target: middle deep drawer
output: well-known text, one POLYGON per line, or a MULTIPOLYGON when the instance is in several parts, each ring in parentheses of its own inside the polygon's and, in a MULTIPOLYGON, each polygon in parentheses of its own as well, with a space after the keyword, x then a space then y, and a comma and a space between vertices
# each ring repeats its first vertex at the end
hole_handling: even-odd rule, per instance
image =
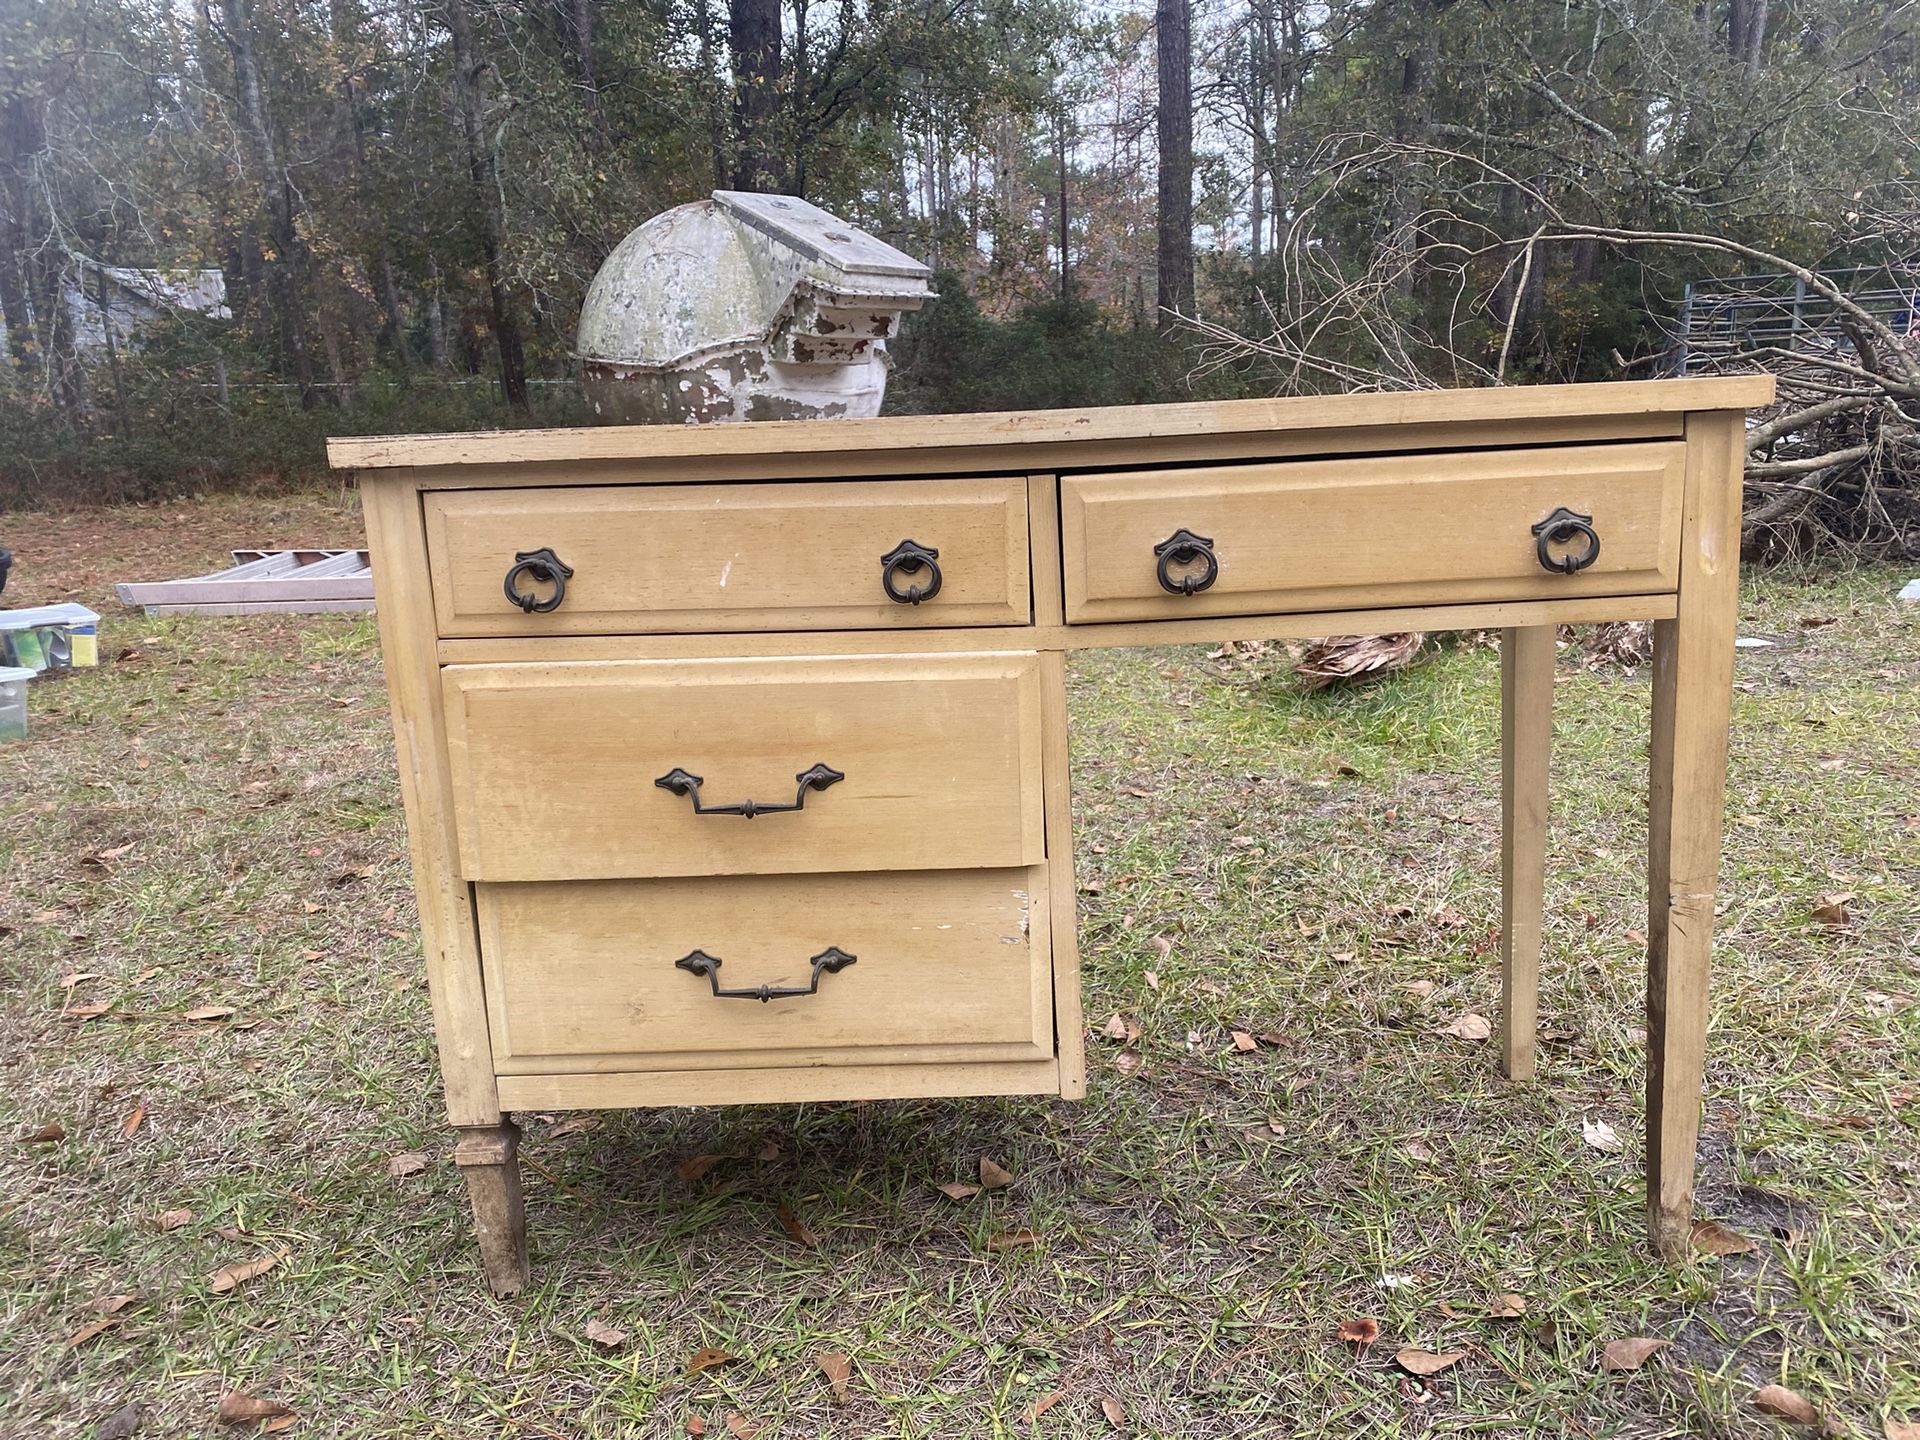
POLYGON ((460 874, 472 882, 975 868, 1035 864, 1044 859, 1039 662, 1032 652, 455 665, 442 671, 460 874))

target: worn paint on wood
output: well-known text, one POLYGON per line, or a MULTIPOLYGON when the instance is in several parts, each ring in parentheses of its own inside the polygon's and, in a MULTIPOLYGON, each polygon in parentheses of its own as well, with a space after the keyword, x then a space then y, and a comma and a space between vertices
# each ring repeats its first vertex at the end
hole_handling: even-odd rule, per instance
POLYGON ((898 333, 901 316, 931 299, 925 265, 800 198, 715 191, 712 199, 668 210, 635 230, 614 250, 597 275, 583 305, 576 350, 589 403, 602 423, 695 424, 716 421, 869 417, 879 412, 888 372, 886 341, 898 333))

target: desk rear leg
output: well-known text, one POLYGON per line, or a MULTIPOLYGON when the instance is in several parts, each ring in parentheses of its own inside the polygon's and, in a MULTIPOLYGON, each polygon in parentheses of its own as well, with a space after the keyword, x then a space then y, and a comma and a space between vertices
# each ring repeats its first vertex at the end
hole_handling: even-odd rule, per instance
POLYGON ((1535 1075, 1539 961, 1542 928, 1545 836, 1547 816, 1556 630, 1550 625, 1504 629, 1501 638, 1502 720, 1502 1065, 1506 1074, 1515 1081, 1531 1080, 1535 1075))

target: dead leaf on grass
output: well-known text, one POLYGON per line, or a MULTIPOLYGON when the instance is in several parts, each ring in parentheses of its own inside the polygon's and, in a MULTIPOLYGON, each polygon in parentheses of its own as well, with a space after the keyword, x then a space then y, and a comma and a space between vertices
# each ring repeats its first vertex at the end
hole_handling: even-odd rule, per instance
POLYGON ((292 1409, 280 1402, 257 1397, 246 1392, 235 1390, 223 1396, 218 1405, 217 1419, 220 1423, 235 1426, 249 1425, 293 1416, 292 1409))
POLYGON ((1631 1372, 1639 1370, 1653 1354, 1670 1346, 1671 1341, 1646 1337, 1634 1337, 1608 1341, 1603 1348, 1602 1369, 1611 1372, 1631 1372))
POLYGON ((1129 1049, 1120 1052, 1114 1058, 1114 1066, 1122 1075, 1132 1075, 1139 1070, 1143 1062, 1140 1054, 1137 1050, 1129 1049))
POLYGON ((84 1021, 98 1018, 111 1012, 112 1005, 104 1003, 91 1004, 62 1008, 61 1018, 73 1021, 84 1021))
POLYGON ((1127 1023, 1119 1013, 1115 1012, 1108 1019, 1102 1027, 1102 1034, 1110 1040, 1123 1041, 1128 1038, 1129 1028, 1127 1023))
POLYGON ((725 1421, 728 1431, 739 1440, 751 1440, 758 1432, 758 1425, 737 1411, 728 1411, 725 1421))
POLYGON ((287 1258, 290 1252, 284 1247, 246 1261, 233 1263, 219 1268, 207 1276, 207 1281, 214 1293, 226 1293, 240 1285, 266 1273, 287 1258))
POLYGON ((87 1303, 85 1307, 88 1311, 103 1316, 116 1314, 138 1299, 138 1291, 99 1297, 87 1303))
POLYGON ((191 1222, 195 1218, 194 1211, 182 1208, 162 1212, 152 1217, 149 1223, 157 1232, 164 1233, 177 1229, 191 1222))
POLYGON ((1055 1390, 1033 1402, 1025 1415, 1029 1423, 1037 1420, 1068 1394, 1063 1388, 1055 1390))
POLYGON ((1489 1305, 1487 1313, 1489 1317, 1498 1319, 1517 1318, 1525 1314, 1528 1303, 1525 1297, 1513 1292, 1506 1292, 1497 1296, 1489 1305))
POLYGON ((1118 1399, 1110 1395, 1101 1398, 1100 1407, 1104 1416, 1110 1425, 1117 1429, 1122 1428, 1125 1422, 1125 1411, 1118 1399))
POLYGON ((552 1140, 592 1130, 599 1124, 599 1116, 592 1114, 576 1114, 558 1123, 546 1132, 546 1138, 552 1140))
POLYGON ((1161 979, 1157 972, 1151 970, 1143 971, 1143 979, 1150 989, 1157 991, 1161 988, 1161 979))
POLYGON ((145 1105, 142 1103, 137 1105, 123 1120, 120 1128, 123 1138, 130 1139, 141 1126, 145 1118, 146 1112, 145 1105))
POLYGON ((109 1316, 85 1325, 68 1337, 63 1348, 73 1349, 85 1344, 122 1322, 117 1316, 109 1316))
POLYGON ((1707 1220, 1695 1223, 1690 1236, 1694 1247, 1710 1255, 1725 1256, 1748 1253, 1758 1248, 1758 1242, 1715 1221, 1707 1220))
POLYGON ((1235 1030, 1230 1032, 1233 1046, 1235 1050, 1244 1053, 1258 1050, 1258 1042, 1253 1035, 1245 1031, 1235 1030))
POLYGON ((1466 1356, 1464 1351, 1430 1352, 1417 1347, 1407 1346, 1399 1350, 1395 1356, 1395 1363, 1410 1373, 1424 1378, 1438 1374, 1450 1368, 1466 1356))
POLYGON ((806 1248, 818 1248, 818 1237, 785 1201, 780 1201, 777 1208, 777 1213, 780 1224, 790 1238, 796 1243, 806 1248))
POLYGON ((728 1157, 721 1154, 700 1154, 689 1158, 676 1165, 675 1172, 680 1180, 690 1183, 697 1181, 702 1178, 728 1157))
POLYGON ((608 1324, 599 1318, 595 1317, 589 1319, 584 1327, 584 1333, 587 1339, 599 1347, 609 1350, 617 1349, 625 1345, 629 1338, 628 1333, 608 1324))
POLYGON ((981 1186, 964 1182, 946 1182, 936 1187, 944 1194, 956 1201, 965 1201, 983 1192, 981 1186))
POLYGON ((1920 1420, 1912 1421, 1897 1421, 1888 1416, 1883 1421, 1884 1440, 1920 1440, 1920 1420))
POLYGON ((1165 935, 1157 934, 1150 938, 1149 943, 1153 950, 1163 958, 1169 955, 1173 946, 1173 940, 1165 935))
POLYGON ((1850 925, 1849 901, 1854 898, 1852 892, 1822 894, 1812 911, 1813 918, 1823 924, 1839 927, 1850 925))
POLYGON ((982 1156, 979 1161, 979 1174, 982 1187, 988 1190, 993 1190, 1007 1187, 1013 1183, 1014 1177, 1012 1173, 988 1157, 982 1156))
POLYGON ((236 1013, 235 1007, 220 1005, 206 1005, 184 1012, 180 1018, 190 1022, 210 1022, 228 1017, 236 1013))
POLYGON ((418 1152, 404 1152, 390 1157, 387 1163, 389 1178, 400 1179, 418 1175, 426 1171, 429 1165, 429 1159, 425 1154, 418 1152))
POLYGON ((686 1434, 693 1440, 698 1440, 706 1435, 706 1426, 704 1420, 696 1415, 689 1415, 685 1424, 686 1434))
POLYGON ((1769 1384, 1756 1391, 1752 1398, 1754 1405, 1764 1412, 1797 1424, 1812 1425, 1819 1423, 1821 1417, 1820 1410, 1793 1389, 1777 1384, 1769 1384))
POLYGON ((1441 1033, 1465 1040, 1477 1042, 1487 1040, 1492 1032, 1491 1022, 1484 1016, 1473 1011, 1462 1015, 1442 1029, 1441 1033))
POLYGON ((1403 983, 1400 987, 1420 999, 1429 999, 1437 987, 1434 981, 1422 979, 1403 983))
POLYGON ((816 1364, 828 1381, 831 1391, 835 1398, 842 1399, 846 1398, 851 1372, 851 1362, 847 1355, 836 1352, 823 1352, 815 1357, 816 1364))
POLYGON ((988 1239, 987 1248, 990 1252, 999 1253, 1015 1250, 1037 1248, 1040 1243, 1040 1237, 1034 1230, 1024 1228, 997 1233, 988 1239))
POLYGON ((51 1122, 40 1127, 28 1135, 21 1137, 21 1143, 30 1144, 50 1144, 62 1142, 68 1137, 64 1129, 58 1122, 51 1122))
POLYGON ((1626 1149, 1625 1141, 1609 1123, 1603 1120, 1594 1120, 1583 1117, 1582 1124, 1583 1141, 1590 1147, 1609 1153, 1620 1153, 1626 1149))
POLYGON ((1378 1339, 1380 1332, 1379 1321, 1370 1317, 1359 1317, 1340 1321, 1336 1332, 1339 1339, 1363 1348, 1372 1344, 1378 1339))
POLYGON ((707 1370, 717 1368, 734 1362, 737 1357, 721 1348, 708 1346, 697 1350, 690 1358, 684 1372, 684 1378, 691 1378, 707 1370))

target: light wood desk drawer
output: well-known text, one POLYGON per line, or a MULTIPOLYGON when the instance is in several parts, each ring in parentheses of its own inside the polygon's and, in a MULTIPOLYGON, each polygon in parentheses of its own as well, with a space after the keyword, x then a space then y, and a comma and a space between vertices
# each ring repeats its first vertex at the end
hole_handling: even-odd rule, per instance
POLYGON ((1050 944, 1044 866, 985 871, 478 886, 477 895, 486 996, 495 1063, 501 1074, 1049 1060, 1053 1055, 1050 944), (714 992, 764 987, 812 992, 757 999, 714 992))
POLYGON ((1069 622, 1120 621, 1434 603, 1670 592, 1676 588, 1685 447, 1679 441, 1493 452, 1380 457, 1063 476, 1060 482, 1066 616, 1069 622), (1564 509, 1573 516, 1549 528, 1544 564, 1535 527, 1564 509))
POLYGON ((429 492, 423 499, 438 632, 445 637, 1023 625, 1031 622, 1025 482, 1009 478, 913 481, 569 487, 429 492), (554 599, 550 568, 538 560, 508 578, 524 558, 544 549, 570 570, 559 604, 528 612, 508 597, 508 586, 539 606, 554 599), (936 554, 926 560, 900 554, 886 590, 886 562, 908 541, 936 554))
POLYGON ((877 870, 963 869, 1036 863, 1043 859, 1040 660, 1032 652, 1015 653, 456 665, 442 671, 461 876, 469 880, 553 880, 877 870))

